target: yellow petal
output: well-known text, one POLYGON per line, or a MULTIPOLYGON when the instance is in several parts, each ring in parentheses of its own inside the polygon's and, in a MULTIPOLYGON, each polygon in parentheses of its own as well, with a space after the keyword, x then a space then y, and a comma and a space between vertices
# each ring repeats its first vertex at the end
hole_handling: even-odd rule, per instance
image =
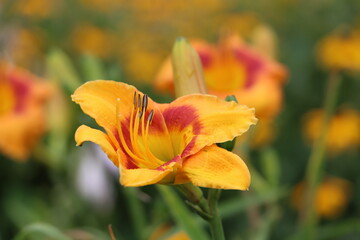
MULTIPOLYGON (((96 122, 119 141, 119 137, 116 116, 116 112, 118 109, 118 114, 121 115, 120 120, 125 127, 124 128, 128 127, 130 124, 130 117, 134 103, 134 93, 137 93, 141 99, 144 95, 134 87, 120 82, 100 80, 88 82, 79 87, 72 96, 73 101, 79 104, 84 112, 96 120, 96 122)), ((157 143, 152 143, 159 137, 166 140, 162 144, 162 149, 166 149, 166 159, 171 159, 173 152, 167 153, 168 150, 172 150, 171 142, 168 133, 165 122, 159 109, 157 104, 148 97, 148 108, 144 118, 147 119, 151 110, 154 110, 153 119, 149 129, 149 136, 156 136, 154 137, 149 137, 149 145, 153 146, 157 143)), ((127 141, 129 139, 129 135, 125 133, 124 137, 127 141)), ((162 152, 154 152, 158 156, 162 156, 162 152)), ((118 144, 114 143, 115 147, 118 144)))
POLYGON ((106 134, 99 130, 91 128, 85 125, 81 125, 77 130, 75 134, 75 140, 78 146, 82 144, 82 143, 86 141, 90 141, 95 143, 99 145, 116 166, 118 166, 117 154, 113 146, 111 145, 110 140, 106 134))
POLYGON ((149 169, 141 168, 133 169, 129 169, 121 168, 120 171, 120 183, 125 186, 130 187, 135 187, 148 185, 153 184, 162 183, 162 180, 174 171, 171 168, 163 170, 149 169))
POLYGON ((194 94, 181 97, 168 105, 163 105, 163 113, 173 144, 175 150, 175 154, 179 154, 179 149, 183 150, 180 153, 183 158, 195 153, 204 147, 214 144, 231 140, 235 137, 240 135, 249 129, 250 125, 255 124, 257 121, 254 114, 255 110, 233 102, 226 102, 214 96, 194 94))
POLYGON ((79 104, 83 112, 95 119, 100 126, 111 130, 116 129, 116 109, 117 103, 120 112, 125 118, 130 115, 133 104, 133 99, 134 93, 137 89, 131 86, 120 82, 100 80, 91 81, 84 84, 77 89, 72 96, 72 100, 79 104))
POLYGON ((250 183, 250 174, 246 165, 240 157, 224 149, 220 148, 215 145, 212 145, 203 149, 196 154, 191 156, 183 161, 181 172, 179 172, 175 180, 175 184, 180 184, 190 182, 197 186, 210 188, 231 189, 248 190, 250 183))

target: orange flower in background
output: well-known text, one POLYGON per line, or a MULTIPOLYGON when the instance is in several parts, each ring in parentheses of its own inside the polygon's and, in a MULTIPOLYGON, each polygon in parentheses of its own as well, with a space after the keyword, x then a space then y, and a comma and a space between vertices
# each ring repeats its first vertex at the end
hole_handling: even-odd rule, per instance
POLYGON ((44 105, 49 92, 47 85, 41 82, 37 77, 26 71, 12 66, 4 62, 0 62, 0 94, 1 98, 0 107, 0 152, 22 162, 27 159, 32 149, 39 139, 45 133, 45 126, 44 105))
POLYGON ((207 14, 222 11, 227 7, 228 3, 220 0, 195 0, 191 2, 191 8, 189 8, 189 3, 181 0, 174 0, 170 1, 166 0, 157 0, 153 1, 143 0, 135 0, 131 1, 128 1, 127 4, 129 8, 133 13, 137 17, 138 21, 142 21, 147 23, 156 21, 161 22, 167 21, 176 22, 182 19, 180 16, 184 16, 191 19, 199 15, 204 16, 207 14), (179 16, 178 18, 173 16, 179 16))
POLYGON ((165 52, 163 47, 164 41, 160 39, 162 37, 153 34, 147 30, 147 32, 138 30, 127 34, 122 36, 117 39, 117 44, 121 46, 126 46, 126 48, 117 48, 116 50, 118 54, 119 63, 122 69, 130 76, 132 81, 136 81, 140 84, 147 82, 148 83, 152 81, 155 74, 156 74, 157 68, 167 53, 165 52), (141 67, 141 71, 139 71, 139 67, 141 67))
MULTIPOLYGON (((341 109, 338 113, 334 115, 330 121, 329 127, 326 140, 327 150, 332 154, 338 154, 345 151, 358 148, 360 145, 360 113, 353 109, 341 109)), ((319 136, 324 112, 321 108, 317 110, 314 110, 306 114, 304 120, 304 132, 305 136, 310 142, 314 142, 319 136)))
MULTIPOLYGON (((193 41, 192 44, 200 56, 204 71, 205 80, 209 93, 224 98, 229 95, 235 95, 239 103, 254 107, 259 118, 270 118, 279 113, 282 103, 282 86, 287 74, 285 69, 279 64, 267 57, 261 55, 252 49, 247 45, 236 35, 226 35, 220 42, 218 46, 214 46, 202 41, 193 41)), ((173 91, 173 83, 172 66, 169 58, 161 68, 156 79, 156 88, 163 91, 173 91)))
POLYGON ((97 11, 104 12, 113 12, 118 10, 120 6, 124 4, 125 3, 121 0, 77 0, 85 7, 90 8, 97 11))
POLYGON ((38 18, 44 18, 48 17, 56 11, 54 10, 58 10, 58 6, 61 1, 53 0, 17 0, 13 2, 15 2, 14 9, 15 12, 27 17, 38 18))
POLYGON ((38 29, 20 28, 16 29, 9 29, 6 35, 4 43, 4 49, 3 53, 5 53, 3 56, 15 63, 19 66, 27 68, 33 67, 37 68, 42 67, 37 65, 42 57, 43 55, 44 41, 42 32, 38 29))
POLYGON ((254 110, 234 102, 226 102, 214 96, 197 94, 187 95, 179 98, 169 104, 158 104, 132 86, 122 83, 111 81, 98 80, 86 83, 77 89, 72 96, 73 101, 79 104, 84 112, 94 118, 106 133, 83 125, 79 127, 74 137, 79 146, 86 141, 91 141, 99 144, 107 155, 120 170, 120 182, 125 186, 140 186, 159 183, 166 184, 181 184, 191 182, 195 185, 203 187, 246 190, 250 183, 250 174, 244 162, 236 155, 224 149, 217 147, 215 143, 224 142, 242 134, 253 124, 255 124, 254 110))
POLYGON ((157 240, 161 239, 168 240, 191 240, 189 236, 183 231, 179 231, 174 233, 167 237, 165 236, 169 235, 169 233, 173 231, 173 230, 170 225, 162 225, 159 227, 153 232, 149 238, 149 240, 157 240))
POLYGON ((71 38, 71 42, 72 46, 77 52, 85 54, 91 54, 96 56, 100 58, 105 58, 109 57, 112 53, 112 49, 114 38, 113 34, 111 32, 99 27, 91 25, 81 25, 76 27, 73 31, 71 38))
POLYGON ((351 30, 351 31, 340 29, 335 31, 321 40, 317 48, 317 52, 318 58, 321 64, 325 67, 332 70, 341 70, 360 71, 360 30, 351 30))
MULTIPOLYGON (((332 177, 327 177, 319 186, 316 191, 315 200, 315 209, 318 215, 324 218, 332 219, 340 216, 345 209, 349 202, 351 194, 351 183, 348 181, 340 178, 332 177)), ((295 208, 301 211, 302 201, 304 193, 305 187, 305 183, 303 182, 296 186, 293 192, 292 199, 292 203, 295 208)))

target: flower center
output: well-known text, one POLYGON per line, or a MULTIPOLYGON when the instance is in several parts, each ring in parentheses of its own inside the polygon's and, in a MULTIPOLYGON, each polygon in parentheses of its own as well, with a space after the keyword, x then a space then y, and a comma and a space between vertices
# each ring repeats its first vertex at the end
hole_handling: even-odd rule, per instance
POLYGON ((218 91, 225 92, 237 90, 241 88, 245 84, 246 80, 246 74, 245 67, 240 64, 235 58, 236 57, 228 53, 227 53, 219 58, 214 59, 214 62, 206 68, 204 70, 205 80, 207 85, 209 89, 212 89, 218 91))
MULTIPOLYGON (((126 130, 122 124, 122 123, 127 122, 125 118, 119 113, 119 104, 117 104, 116 109, 116 115, 118 132, 122 148, 132 159, 134 164, 140 167, 155 169, 164 163, 152 153, 149 147, 148 137, 149 129, 155 114, 154 110, 147 112, 148 108, 148 97, 145 93, 141 98, 141 95, 135 92, 134 95, 134 100, 129 121, 128 134, 126 134, 126 130)), ((121 101, 118 99, 118 103, 121 101)))
POLYGON ((5 83, 7 82, 0 81, 0 94, 1 98, 0 105, 0 115, 4 115, 12 111, 13 108, 14 110, 16 103, 15 94, 13 90, 10 85, 10 84, 5 83))

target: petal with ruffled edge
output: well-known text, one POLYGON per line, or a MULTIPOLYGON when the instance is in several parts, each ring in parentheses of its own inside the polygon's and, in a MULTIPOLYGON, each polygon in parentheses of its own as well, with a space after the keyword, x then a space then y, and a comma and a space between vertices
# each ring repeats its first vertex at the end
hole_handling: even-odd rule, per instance
POLYGON ((118 166, 118 164, 117 155, 114 147, 110 142, 110 140, 108 136, 103 132, 99 130, 91 128, 85 125, 81 125, 77 130, 75 134, 75 139, 77 146, 81 145, 86 141, 90 141, 95 143, 99 145, 116 166, 118 166))
POLYGON ((119 105, 120 113, 126 117, 130 115, 133 104, 133 98, 134 92, 138 90, 134 87, 120 82, 100 80, 93 81, 87 82, 78 88, 71 97, 73 101, 79 104, 83 112, 95 119, 100 126, 111 130, 116 129, 116 107, 118 103, 119 105))
POLYGON ((228 141, 248 130, 249 126, 258 122, 254 114, 255 110, 243 105, 238 104, 234 102, 227 102, 215 96, 207 95, 192 94, 178 98, 170 104, 162 106, 163 115, 167 125, 175 150, 175 154, 181 154, 182 159, 197 152, 204 147, 217 143, 228 141))
POLYGON ((175 180, 175 184, 181 184, 191 182, 197 186, 210 188, 231 189, 248 190, 250 183, 250 174, 246 165, 240 157, 233 153, 218 147, 215 144, 204 148, 196 154, 189 157, 183 161, 182 169, 178 173, 175 180))
MULTIPOLYGON (((126 142, 131 150, 133 149, 129 139, 129 129, 131 113, 134 105, 134 93, 137 93, 141 99, 143 94, 134 87, 120 82, 101 80, 96 80, 85 83, 77 89, 72 96, 73 101, 79 104, 82 110, 87 114, 96 120, 96 122, 108 132, 109 136, 112 135, 111 140, 116 147, 120 146, 114 140, 120 142, 116 112, 121 115, 120 120, 123 127, 122 132, 126 142)), ((148 98, 148 110, 144 117, 146 119, 149 117, 150 110, 154 110, 154 116, 148 132, 149 136, 149 142, 150 148, 157 145, 160 140, 162 148, 160 152, 156 147, 153 150, 155 155, 159 157, 165 156, 166 160, 170 160, 173 156, 171 143, 166 125, 163 116, 158 108, 158 104, 148 98)), ((127 155, 127 154, 122 147, 123 155, 127 155)))

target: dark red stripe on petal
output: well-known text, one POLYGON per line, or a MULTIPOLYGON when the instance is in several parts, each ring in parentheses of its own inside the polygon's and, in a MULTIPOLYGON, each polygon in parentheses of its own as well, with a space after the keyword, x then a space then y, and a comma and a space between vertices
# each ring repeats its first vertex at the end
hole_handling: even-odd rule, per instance
POLYGON ((195 145, 197 137, 196 135, 187 145, 181 154, 181 158, 184 158, 188 157, 191 153, 191 151, 195 145))
POLYGON ((200 60, 202 64, 203 68, 207 68, 211 65, 212 61, 212 56, 207 52, 199 50, 197 50, 197 51, 199 55, 200 60))
POLYGON ((14 91, 16 98, 16 103, 14 111, 17 113, 19 113, 25 108, 26 104, 27 98, 30 92, 30 87, 32 79, 30 79, 30 76, 26 75, 22 76, 14 71, 13 70, 9 72, 8 73, 8 78, 14 91))
POLYGON ((174 163, 179 164, 181 165, 182 163, 182 158, 178 155, 176 156, 171 160, 165 163, 157 168, 155 169, 158 170, 163 171, 167 169, 167 165, 168 166, 174 163))
MULTIPOLYGON (((123 167, 124 167, 127 169, 135 169, 139 167, 135 164, 135 163, 133 158, 127 154, 127 153, 124 147, 121 142, 117 128, 113 133, 117 141, 119 142, 120 148, 124 154, 122 155, 124 155, 126 159, 123 159, 123 163, 125 163, 123 167)), ((130 136, 129 131, 129 127, 128 129, 129 123, 128 125, 126 121, 120 124, 122 124, 122 133, 124 137, 126 143, 130 150, 133 151, 133 148, 131 144, 130 136)))
POLYGON ((180 131, 191 125, 192 125, 192 128, 193 134, 199 134, 201 130, 202 127, 198 119, 198 115, 196 109, 190 105, 185 105, 173 107, 170 104, 169 106, 163 113, 164 118, 169 131, 180 131))
POLYGON ((242 62, 240 63, 243 64, 246 70, 246 76, 247 76, 244 88, 250 88, 256 81, 257 76, 260 71, 264 66, 264 61, 261 57, 256 54, 244 49, 238 48, 239 49, 234 49, 234 53, 238 60, 242 62))

